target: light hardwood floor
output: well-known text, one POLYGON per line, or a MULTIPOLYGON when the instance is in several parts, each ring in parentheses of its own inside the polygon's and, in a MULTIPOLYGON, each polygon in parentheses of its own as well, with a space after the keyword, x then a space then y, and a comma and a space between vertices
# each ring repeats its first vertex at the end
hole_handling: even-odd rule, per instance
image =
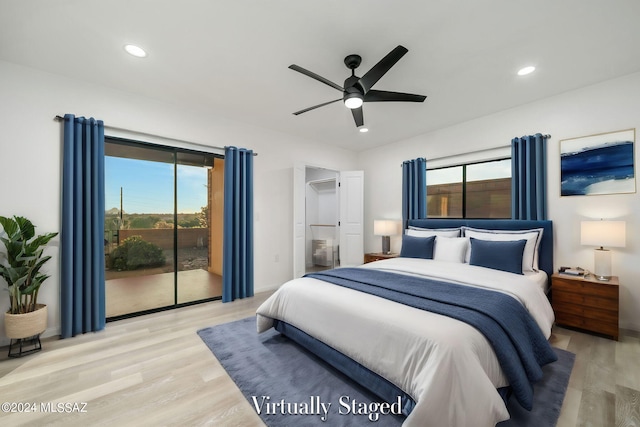
MULTIPOLYGON (((50 339, 44 341, 42 352, 19 359, 7 359, 5 347, 0 358, 0 401, 28 403, 45 403, 87 403, 86 413, 0 413, 0 426, 157 426, 164 425, 187 426, 264 426, 261 420, 196 333, 197 329, 250 316, 269 293, 261 293, 252 298, 225 304, 218 301, 111 323, 102 331, 64 340, 50 339)), ((577 353, 576 359, 558 426, 562 427, 575 426, 640 426, 640 338, 637 334, 623 333, 619 342, 560 328, 553 328, 552 345, 577 353)))

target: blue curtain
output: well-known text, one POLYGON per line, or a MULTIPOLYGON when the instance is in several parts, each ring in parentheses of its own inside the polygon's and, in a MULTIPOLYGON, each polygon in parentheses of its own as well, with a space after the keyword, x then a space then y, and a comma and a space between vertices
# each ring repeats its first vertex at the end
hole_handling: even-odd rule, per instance
POLYGON ((546 191, 546 143, 547 137, 539 134, 526 136, 512 139, 512 218, 526 220, 547 220, 546 191))
POLYGON ((102 330, 105 325, 104 232, 104 127, 103 121, 66 114, 64 118, 64 137, 62 191, 61 258, 61 337, 66 338, 87 332, 102 330))
POLYGON ((427 193, 426 192, 426 161, 423 157, 412 160, 404 161, 402 167, 403 180, 402 199, 402 213, 405 226, 409 219, 415 219, 426 218, 427 213, 426 204, 427 193))
POLYGON ((224 226, 223 243, 223 287, 222 302, 254 296, 253 234, 253 151, 234 147, 225 147, 224 174, 224 226))

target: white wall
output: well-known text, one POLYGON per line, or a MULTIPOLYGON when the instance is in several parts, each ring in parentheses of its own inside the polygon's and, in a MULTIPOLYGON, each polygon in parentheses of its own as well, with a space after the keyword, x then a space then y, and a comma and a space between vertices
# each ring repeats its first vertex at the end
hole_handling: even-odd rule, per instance
MULTIPOLYGON (((437 158, 509 145, 512 138, 537 132, 551 134, 548 144, 548 216, 554 222, 555 236, 555 265, 579 265, 593 270, 593 249, 581 246, 579 236, 579 221, 586 218, 613 218, 627 221, 627 247, 613 249, 613 274, 620 276, 620 327, 640 331, 640 243, 638 239, 640 228, 640 193, 617 195, 560 197, 559 172, 559 141, 563 139, 632 128, 640 129, 640 72, 624 77, 566 93, 505 111, 361 153, 359 157, 359 167, 365 170, 365 252, 380 251, 380 238, 373 236, 373 220, 381 218, 401 218, 401 161, 418 157, 437 158)), ((636 186, 640 185, 638 178, 640 159, 636 142, 635 158, 636 170, 636 186)), ((399 251, 401 238, 392 236, 392 250, 399 251)))
MULTIPOLYGON (((335 170, 354 170, 356 155, 352 152, 320 145, 274 131, 230 121, 193 106, 186 108, 50 74, 0 61, 0 216, 22 215, 32 220, 40 233, 60 230, 61 155, 62 124, 53 120, 53 116, 68 113, 101 119, 107 125, 214 146, 233 145, 252 149, 259 154, 254 160, 255 246, 255 287, 257 292, 277 287, 292 276, 292 168, 295 162, 312 164, 335 170)), ((59 334, 59 239, 47 250, 53 257, 46 269, 52 277, 42 286, 39 300, 49 306, 49 328, 46 335, 59 334)), ((0 312, 6 311, 9 305, 7 292, 0 294, 0 312)), ((4 319, 0 315, 0 345, 9 344, 4 335, 4 319)))

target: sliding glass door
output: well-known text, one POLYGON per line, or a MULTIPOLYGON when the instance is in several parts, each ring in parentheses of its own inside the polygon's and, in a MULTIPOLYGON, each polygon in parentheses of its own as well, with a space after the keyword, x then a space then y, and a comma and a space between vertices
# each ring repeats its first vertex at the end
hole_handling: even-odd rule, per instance
POLYGON ((210 185, 215 186, 221 184, 212 182, 210 176, 214 167, 214 156, 194 153, 183 153, 177 153, 176 170, 177 196, 176 200, 177 224, 177 255, 178 263, 177 286, 177 303, 182 304, 222 296, 222 281, 221 272, 213 271, 210 253, 210 245, 218 243, 216 239, 211 237, 212 226, 210 213, 212 209, 210 185))
POLYGON ((215 160, 220 168, 223 162, 211 154, 157 146, 129 141, 106 138, 105 151, 105 239, 106 315, 110 319, 174 307, 184 304, 221 297, 221 273, 211 268, 210 245, 217 240, 211 238, 212 222, 221 227, 221 223, 210 218, 212 178, 215 160))

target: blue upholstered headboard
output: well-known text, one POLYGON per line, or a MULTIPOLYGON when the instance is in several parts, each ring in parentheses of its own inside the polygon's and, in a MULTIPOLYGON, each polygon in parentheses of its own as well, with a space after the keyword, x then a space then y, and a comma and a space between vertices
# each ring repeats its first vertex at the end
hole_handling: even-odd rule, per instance
POLYGON ((552 222, 547 220, 542 221, 528 220, 506 220, 478 219, 415 219, 409 221, 408 225, 427 228, 451 228, 463 226, 478 228, 501 230, 518 230, 540 228, 544 229, 541 243, 539 249, 539 268, 547 273, 550 277, 553 273, 553 231, 552 222))

